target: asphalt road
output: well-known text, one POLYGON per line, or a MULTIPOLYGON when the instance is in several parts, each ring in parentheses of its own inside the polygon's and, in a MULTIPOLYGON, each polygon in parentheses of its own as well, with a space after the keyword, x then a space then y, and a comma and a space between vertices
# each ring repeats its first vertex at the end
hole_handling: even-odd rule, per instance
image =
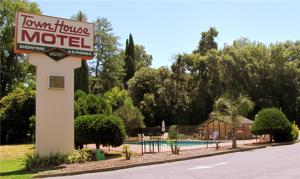
POLYGON ((197 178, 202 179, 300 179, 300 143, 291 145, 272 147, 250 151, 234 153, 210 157, 177 162, 172 163, 125 169, 116 171, 96 173, 86 174, 74 176, 60 177, 58 178, 73 179, 87 178, 115 179, 193 179, 197 178))

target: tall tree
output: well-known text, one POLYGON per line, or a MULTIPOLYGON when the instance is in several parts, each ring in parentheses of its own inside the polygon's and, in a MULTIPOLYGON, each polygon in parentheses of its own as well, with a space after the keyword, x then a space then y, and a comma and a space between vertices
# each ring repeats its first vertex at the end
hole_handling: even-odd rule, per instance
POLYGON ((143 45, 139 45, 137 44, 135 45, 134 46, 134 52, 135 66, 135 70, 137 71, 143 67, 150 67, 152 63, 152 55, 147 54, 147 53, 144 46, 143 45))
POLYGON ((103 63, 109 58, 116 56, 116 55, 118 51, 118 44, 117 40, 120 38, 114 34, 111 22, 108 19, 99 17, 94 23, 95 25, 94 35, 95 33, 95 51, 96 55, 94 60, 92 61, 91 70, 92 74, 96 77, 100 76, 103 69, 103 63))
POLYGON ((92 92, 97 94, 105 92, 111 90, 114 86, 123 87, 124 68, 123 70, 124 62, 124 54, 120 55, 118 47, 119 46, 118 41, 119 37, 114 34, 111 22, 105 18, 98 18, 95 22, 95 31, 94 29, 95 37, 95 58, 91 61, 90 66, 91 75, 90 88, 92 92))
MULTIPOLYGON (((146 67, 150 67, 152 63, 153 58, 152 55, 148 54, 146 51, 145 47, 143 45, 135 44, 134 47, 134 55, 135 67, 135 71, 139 71, 141 68, 146 67)), ((121 50, 119 54, 118 53, 118 58, 121 58, 124 63, 125 61, 125 53, 126 48, 125 46, 125 50, 121 50)), ((124 65, 121 67, 124 68, 124 65)))
POLYGON ((15 27, 15 19, 16 11, 28 12, 40 14, 41 12, 36 3, 30 2, 26 0, 3 0, 0 4, 0 65, 0 98, 6 95, 14 89, 21 83, 26 83, 31 76, 32 78, 33 68, 27 63, 27 56, 20 54, 15 54, 14 51, 13 43, 15 27))
POLYGON ((235 98, 228 95, 224 95, 217 100, 215 102, 215 110, 213 114, 217 117, 221 118, 231 124, 232 130, 232 148, 236 148, 237 147, 236 138, 237 131, 236 130, 241 124, 241 116, 245 116, 246 115, 254 108, 254 104, 248 97, 241 95, 236 99, 235 98))
POLYGON ((135 72, 135 67, 134 44, 133 38, 131 34, 129 35, 129 39, 126 40, 125 58, 125 68, 124 68, 126 73, 124 79, 124 85, 126 89, 128 88, 127 81, 133 77, 135 72))
POLYGON ((203 32, 202 31, 201 36, 202 34, 201 39, 199 42, 198 48, 193 52, 196 53, 200 53, 202 55, 206 54, 209 50, 213 49, 217 49, 218 47, 217 42, 216 44, 215 39, 218 35, 219 34, 215 27, 211 27, 207 32, 203 32))
MULTIPOLYGON (((81 67, 77 69, 75 69, 75 81, 74 86, 75 84, 74 90, 81 90, 87 93, 89 93, 89 72, 88 65, 86 60, 81 60, 81 67)), ((87 20, 87 16, 82 11, 78 11, 77 14, 73 15, 71 18, 71 19, 82 22, 86 22, 87 20)))

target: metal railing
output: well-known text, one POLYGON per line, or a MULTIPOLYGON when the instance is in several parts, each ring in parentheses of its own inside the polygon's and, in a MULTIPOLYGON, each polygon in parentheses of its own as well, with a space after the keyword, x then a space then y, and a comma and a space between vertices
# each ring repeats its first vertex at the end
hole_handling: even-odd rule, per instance
POLYGON ((188 136, 182 137, 179 139, 175 140, 171 140, 167 139, 162 136, 143 136, 145 137, 140 137, 139 141, 131 141, 126 143, 129 144, 136 149, 140 150, 141 155, 142 154, 150 153, 165 152, 170 152, 174 150, 174 148, 178 148, 180 151, 185 150, 197 149, 204 148, 214 147, 215 148, 220 146, 221 141, 213 140, 204 140, 192 139, 188 136))

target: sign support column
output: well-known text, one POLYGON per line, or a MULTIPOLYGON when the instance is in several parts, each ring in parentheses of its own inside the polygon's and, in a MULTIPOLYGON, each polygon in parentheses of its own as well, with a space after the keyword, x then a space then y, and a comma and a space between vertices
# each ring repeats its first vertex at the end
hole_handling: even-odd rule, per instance
POLYGON ((36 147, 37 153, 41 156, 47 156, 56 152, 64 154, 71 152, 74 148, 74 69, 75 69, 81 66, 81 60, 77 57, 68 57, 57 62, 46 55, 42 54, 32 53, 29 57, 29 62, 37 67, 36 92, 36 147), (63 88, 49 87, 50 76, 59 76, 63 77, 63 88))

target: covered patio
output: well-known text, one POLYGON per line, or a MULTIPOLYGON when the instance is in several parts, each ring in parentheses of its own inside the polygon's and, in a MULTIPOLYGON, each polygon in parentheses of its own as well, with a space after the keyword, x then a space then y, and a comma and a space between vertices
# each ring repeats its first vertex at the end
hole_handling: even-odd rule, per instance
MULTIPOLYGON (((210 118, 205 121, 201 124, 200 125, 200 131, 201 139, 212 140, 227 140, 231 139, 232 135, 232 125, 231 125, 229 117, 227 117, 219 118, 212 115, 210 115, 210 118)), ((251 125, 254 122, 244 117, 240 117, 241 122, 240 126, 236 129, 237 131, 237 139, 249 139, 254 137, 250 131, 251 125)))

